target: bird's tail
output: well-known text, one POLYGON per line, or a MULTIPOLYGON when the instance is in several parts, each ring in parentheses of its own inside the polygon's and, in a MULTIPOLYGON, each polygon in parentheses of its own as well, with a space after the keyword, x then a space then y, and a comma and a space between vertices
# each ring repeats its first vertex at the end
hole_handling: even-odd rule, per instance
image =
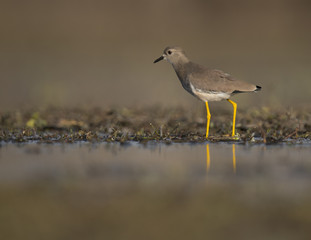
POLYGON ((255 92, 260 91, 262 87, 257 85, 256 84, 256 89, 254 90, 255 92))

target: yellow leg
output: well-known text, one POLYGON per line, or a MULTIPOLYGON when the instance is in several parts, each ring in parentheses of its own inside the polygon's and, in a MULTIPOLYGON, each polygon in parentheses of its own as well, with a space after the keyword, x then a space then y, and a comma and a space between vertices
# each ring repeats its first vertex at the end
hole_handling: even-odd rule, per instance
POLYGON ((208 103, 206 100, 205 105, 206 103, 207 117, 207 125, 206 134, 206 138, 208 138, 209 132, 210 121, 211 115, 209 109, 208 103))
POLYGON ((236 116, 237 104, 231 100, 229 99, 226 100, 231 103, 233 106, 233 111, 234 109, 233 116, 232 133, 232 137, 235 136, 235 126, 236 116))
POLYGON ((207 144, 206 147, 206 171, 209 172, 210 166, 210 157, 209 144, 207 144))

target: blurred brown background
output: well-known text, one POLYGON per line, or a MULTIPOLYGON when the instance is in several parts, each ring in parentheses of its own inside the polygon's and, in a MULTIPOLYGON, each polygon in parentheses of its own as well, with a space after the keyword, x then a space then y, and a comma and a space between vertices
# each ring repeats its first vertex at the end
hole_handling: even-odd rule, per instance
MULTIPOLYGON (((310 29, 311 17, 311 2, 299 0, 208 1, 200 0, 168 0, 96 1, 75 1, 71 0, 53 1, 11 1, 0 1, 0 26, 1 30, 0 45, 0 111, 24 107, 59 106, 124 106, 161 104, 170 105, 182 105, 190 107, 205 106, 183 90, 171 66, 164 62, 153 64, 153 60, 161 55, 164 48, 169 45, 175 45, 183 47, 190 59, 210 67, 224 70, 236 77, 263 86, 263 91, 257 94, 238 95, 234 98, 242 109, 251 104, 255 106, 275 106, 294 107, 307 105, 311 99, 311 33, 310 29)), ((220 106, 232 108, 223 102, 220 106)))

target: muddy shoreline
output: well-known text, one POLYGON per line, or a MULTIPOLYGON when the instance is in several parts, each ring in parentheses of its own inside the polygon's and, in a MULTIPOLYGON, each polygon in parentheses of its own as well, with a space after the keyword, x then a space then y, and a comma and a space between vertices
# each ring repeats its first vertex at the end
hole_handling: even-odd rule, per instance
POLYGON ((193 143, 210 141, 215 142, 258 143, 270 144, 286 142, 287 143, 298 143, 311 140, 311 115, 305 110, 289 111, 265 108, 247 110, 238 112, 236 129, 239 136, 234 138, 230 137, 232 112, 222 111, 212 116, 209 139, 205 138, 206 119, 204 110, 190 113, 188 109, 180 108, 166 108, 155 106, 147 108, 117 108, 101 109, 97 108, 87 109, 68 109, 52 108, 6 112, 0 112, 0 141, 17 143, 26 142, 51 143, 71 143, 83 141, 92 142, 116 142, 125 143, 133 141, 143 143, 151 141, 157 141, 165 143, 184 142, 193 143))

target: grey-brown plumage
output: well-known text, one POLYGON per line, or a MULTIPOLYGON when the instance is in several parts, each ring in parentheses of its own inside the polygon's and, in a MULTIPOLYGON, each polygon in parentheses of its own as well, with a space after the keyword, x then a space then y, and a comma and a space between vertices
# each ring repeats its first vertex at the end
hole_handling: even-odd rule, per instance
POLYGON ((233 111, 232 136, 235 137, 235 125, 237 104, 228 98, 237 93, 261 91, 260 86, 237 80, 230 75, 219 70, 213 70, 195 63, 189 60, 182 49, 178 47, 166 47, 164 50, 164 54, 153 62, 155 63, 164 59, 171 63, 184 89, 186 90, 194 96, 205 102, 207 111, 207 119, 206 138, 208 137, 210 121, 211 116, 208 105, 208 101, 215 101, 226 100, 231 103, 233 107, 233 111))
POLYGON ((164 59, 171 63, 184 89, 193 95, 204 101, 217 101, 221 100, 228 99, 233 95, 237 93, 246 92, 252 92, 257 91, 261 89, 261 87, 245 82, 237 80, 230 75, 219 70, 210 69, 201 65, 195 63, 189 60, 182 49, 178 47, 166 47, 163 55, 154 62, 157 62, 164 59))

